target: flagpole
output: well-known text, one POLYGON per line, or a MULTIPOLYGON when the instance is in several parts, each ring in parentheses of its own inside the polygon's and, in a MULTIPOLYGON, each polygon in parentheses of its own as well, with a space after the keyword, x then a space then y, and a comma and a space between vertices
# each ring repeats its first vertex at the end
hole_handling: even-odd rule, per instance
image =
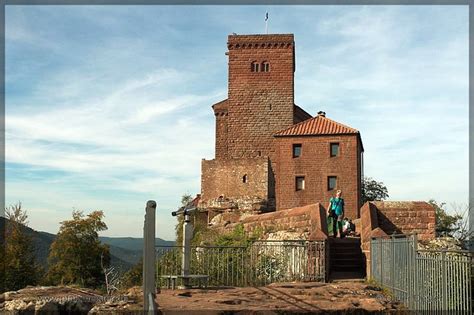
POLYGON ((266 12, 265 19, 265 33, 268 34, 268 12, 266 12))

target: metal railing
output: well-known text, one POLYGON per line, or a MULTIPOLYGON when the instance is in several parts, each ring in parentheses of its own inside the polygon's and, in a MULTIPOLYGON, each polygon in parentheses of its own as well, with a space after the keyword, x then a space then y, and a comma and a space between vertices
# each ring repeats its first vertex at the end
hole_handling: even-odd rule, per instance
POLYGON ((395 235, 390 238, 377 238, 371 240, 371 278, 383 287, 388 288, 396 299, 404 303, 409 309, 432 314, 449 312, 451 314, 464 314, 472 312, 472 254, 466 251, 430 250, 417 250, 417 235, 395 235))
MULTIPOLYGON (((325 281, 326 267, 326 241, 256 241, 247 246, 191 246, 190 274, 203 275, 209 275, 209 286, 258 286, 276 282, 299 281, 325 281)), ((157 272, 158 282, 162 287, 166 280, 161 278, 162 275, 181 275, 182 246, 156 246, 157 260, 157 272)))

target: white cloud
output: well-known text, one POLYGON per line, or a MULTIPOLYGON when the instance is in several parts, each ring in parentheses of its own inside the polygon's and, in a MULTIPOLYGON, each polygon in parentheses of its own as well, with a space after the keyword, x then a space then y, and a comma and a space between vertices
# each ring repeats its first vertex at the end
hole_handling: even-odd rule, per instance
MULTIPOLYGON (((225 70, 225 62, 210 55, 202 56, 195 52, 224 51, 225 43, 215 47, 205 47, 211 38, 203 31, 212 28, 212 23, 196 30, 194 24, 175 26, 165 15, 175 16, 182 11, 162 12, 158 20, 137 9, 133 14, 117 9, 102 20, 96 20, 105 11, 93 9, 90 13, 82 10, 75 17, 91 29, 92 24, 99 35, 62 30, 46 23, 35 29, 35 22, 26 11, 18 11, 7 20, 7 52, 40 49, 39 57, 52 54, 53 59, 31 57, 24 68, 16 58, 7 59, 6 162, 23 164, 17 178, 7 177, 7 202, 23 201, 33 212, 31 221, 42 230, 69 216, 71 207, 86 209, 102 208, 106 213, 110 235, 140 235, 144 205, 147 199, 157 199, 160 209, 158 223, 165 239, 173 237, 174 220, 167 213, 176 206, 183 192, 196 193, 200 189, 200 158, 212 158, 214 151, 214 118, 209 105, 226 97, 225 82, 208 81, 209 76, 224 77, 215 71, 216 66, 225 70), (29 169, 34 175, 38 170, 62 173, 56 176, 27 179, 21 172, 29 169), (128 18, 145 23, 129 25, 137 34, 119 34, 128 18), (86 46, 79 40, 88 36, 94 39, 86 46), (23 92, 15 95, 13 86, 23 92), (153 31, 147 31, 147 25, 152 25, 153 31)), ((295 88, 295 102, 312 113, 325 109, 329 117, 359 129, 364 141, 366 174, 386 183, 393 199, 427 199, 433 197, 449 203, 467 197, 468 123, 468 34, 462 23, 450 23, 450 11, 432 10, 426 12, 395 7, 312 8, 275 7, 270 16, 282 25, 271 26, 297 33, 297 66, 295 88)), ((233 23, 229 16, 235 9, 214 9, 212 21, 224 29, 249 28, 246 22, 233 23)), ((53 20, 62 21, 61 13, 54 10, 53 20)), ((16 173, 7 169, 7 175, 16 173)), ((71 9, 66 15, 74 15, 71 9)))

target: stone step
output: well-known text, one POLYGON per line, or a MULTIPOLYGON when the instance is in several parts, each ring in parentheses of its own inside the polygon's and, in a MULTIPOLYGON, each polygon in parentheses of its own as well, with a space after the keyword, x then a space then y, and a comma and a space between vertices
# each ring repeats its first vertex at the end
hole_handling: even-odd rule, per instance
POLYGON ((363 257, 363 253, 360 251, 341 251, 339 252, 330 252, 330 257, 354 257, 352 256, 359 257, 363 257))
POLYGON ((334 244, 330 244, 330 248, 358 248, 360 249, 361 244, 353 243, 340 243, 342 244, 332 243, 334 244))
POLYGON ((360 257, 348 256, 333 256, 335 257, 330 257, 330 260, 331 262, 336 261, 355 261, 359 262, 364 261, 363 257, 359 256, 360 257))
POLYGON ((362 269, 363 263, 364 262, 358 262, 348 261, 346 262, 342 262, 334 263, 333 262, 332 267, 339 267, 344 268, 349 267, 353 267, 362 269))
POLYGON ((359 266, 331 266, 330 270, 333 271, 352 271, 363 272, 363 267, 359 266))

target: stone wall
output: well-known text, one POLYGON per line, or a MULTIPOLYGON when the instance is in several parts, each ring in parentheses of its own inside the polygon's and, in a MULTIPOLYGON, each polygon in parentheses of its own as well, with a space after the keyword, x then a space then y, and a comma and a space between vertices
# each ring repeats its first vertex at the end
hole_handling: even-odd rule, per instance
POLYGON ((238 224, 242 224, 246 232, 250 233, 258 231, 263 232, 265 238, 272 234, 276 234, 280 232, 284 232, 288 235, 299 235, 299 238, 311 240, 325 240, 328 234, 327 230, 326 215, 325 209, 319 204, 306 205, 307 206, 262 214, 241 217, 239 221, 235 221, 225 226, 224 231, 230 231, 238 224))
POLYGON ((226 201, 229 196, 231 202, 235 202, 239 200, 252 202, 252 200, 268 201, 269 165, 268 158, 262 157, 259 158, 237 159, 226 159, 202 160, 201 181, 201 200, 205 205, 214 202, 226 201))
POLYGON ((383 231, 389 235, 394 233, 397 234, 417 233, 418 239, 423 240, 433 239, 435 236, 435 209, 428 202, 414 201, 380 201, 371 203, 377 208, 378 221, 378 225, 383 231))
POLYGON ((228 137, 228 132, 227 119, 228 115, 227 100, 225 100, 215 104, 212 106, 214 111, 215 119, 215 155, 216 159, 224 159, 228 157, 227 153, 228 137))
POLYGON ((345 202, 345 215, 350 218, 355 219, 359 217, 361 185, 361 170, 359 137, 355 135, 330 135, 325 136, 311 136, 277 137, 277 157, 276 180, 277 210, 286 209, 318 202, 327 206, 331 197, 335 195, 337 189, 342 189, 345 202), (304 190, 295 191, 295 180, 296 176, 304 176, 305 180, 304 190), (328 191, 328 176, 337 176, 337 186, 335 190, 328 191), (330 157, 330 143, 339 143, 339 155, 335 157, 330 157), (301 144, 301 156, 293 158, 293 144, 301 144))
POLYGON ((379 201, 375 202, 366 202, 361 209, 361 246, 366 259, 366 271, 368 276, 370 276, 370 240, 374 237, 387 237, 392 234, 407 234, 416 233, 419 240, 431 240, 435 238, 435 210, 428 202, 398 201, 379 201))

